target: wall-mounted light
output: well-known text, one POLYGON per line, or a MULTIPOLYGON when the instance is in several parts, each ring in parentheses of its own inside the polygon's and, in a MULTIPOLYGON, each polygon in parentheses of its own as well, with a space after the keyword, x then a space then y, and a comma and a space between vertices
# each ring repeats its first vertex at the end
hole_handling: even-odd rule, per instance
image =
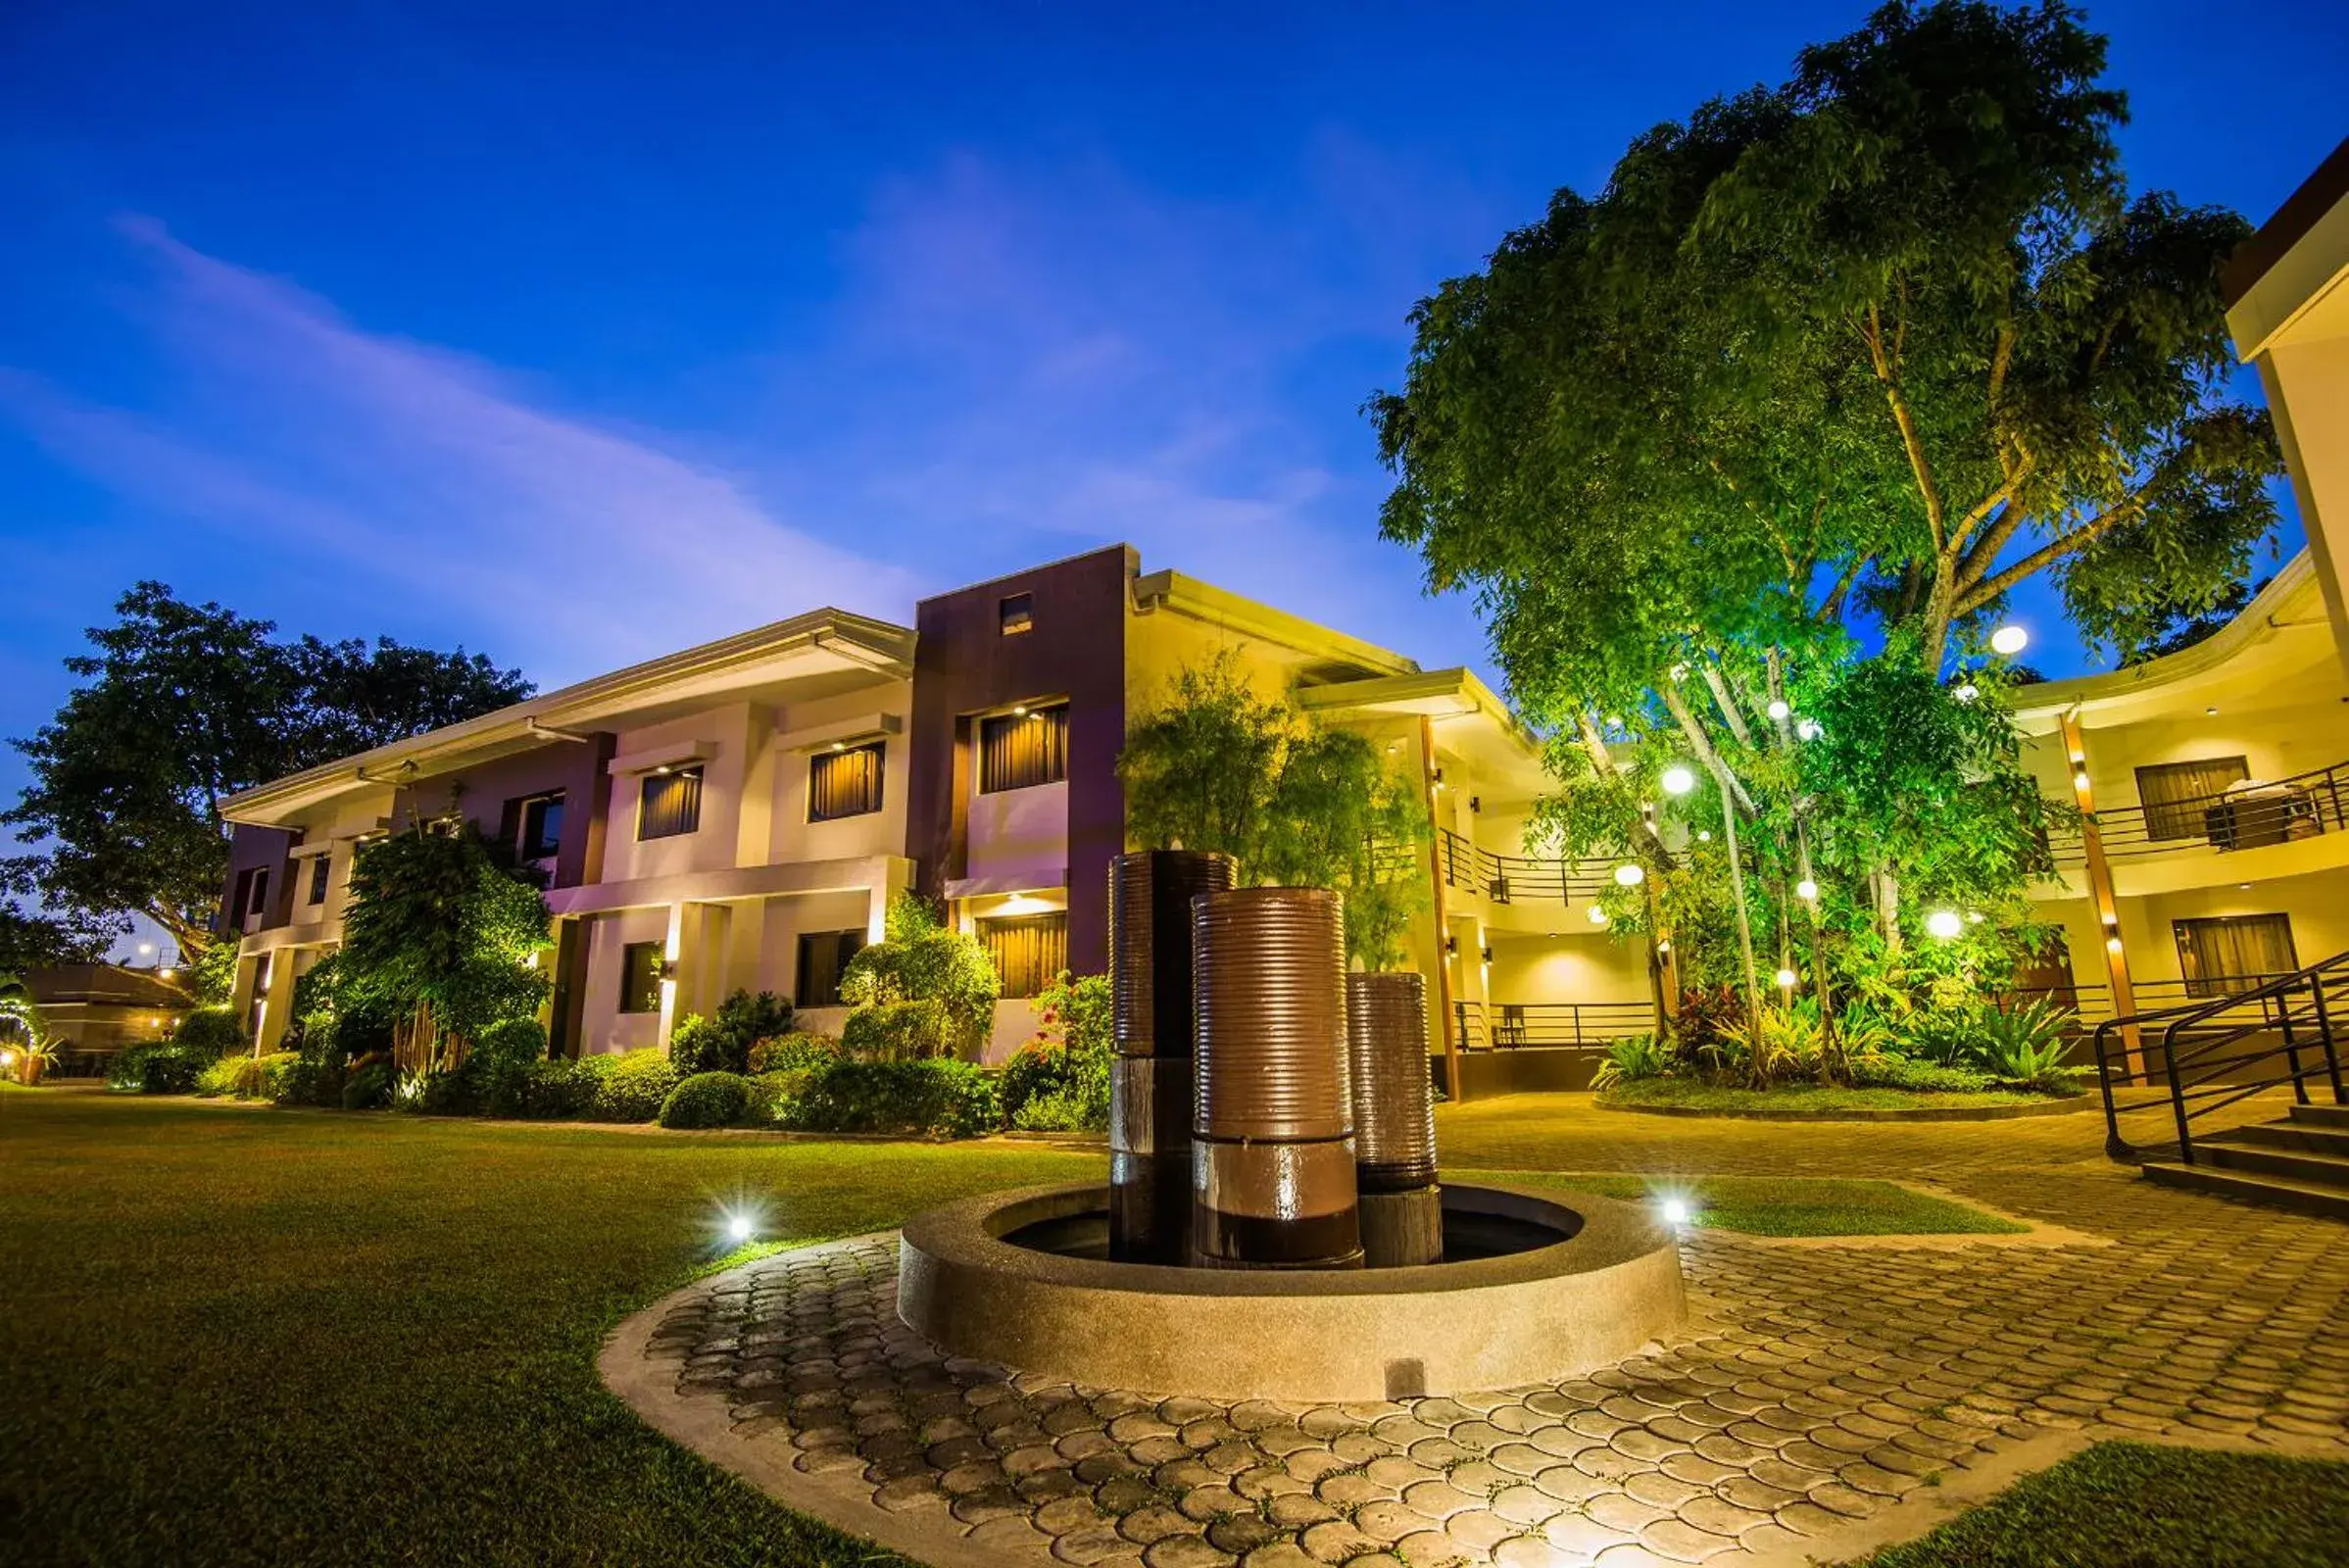
POLYGON ((1444 773, 1443 767, 1439 766, 1433 769, 1431 776, 1431 787, 1441 791, 1444 786, 1444 773))
POLYGON ((1481 797, 1472 795, 1468 804, 1472 814, 1481 813, 1481 797))
POLYGON ((1444 950, 1446 956, 1456 956, 1458 952, 1458 943, 1455 935, 1446 935, 1444 940, 1444 950))
POLYGON ((2116 934, 2107 938, 2105 945, 2108 951, 2115 954, 2121 953, 2123 949, 2122 939, 2116 934))
POLYGON ((2220 710, 2218 707, 2214 706, 2206 707, 2206 716, 2218 716, 2220 710))
POLYGON ((2088 773, 2083 769, 2075 772, 2073 776, 2073 783, 2076 790, 2084 793, 2089 788, 2090 780, 2088 773))
POLYGON ((1480 950, 1482 962, 1489 965, 1493 961, 1493 949, 1488 944, 1480 950))

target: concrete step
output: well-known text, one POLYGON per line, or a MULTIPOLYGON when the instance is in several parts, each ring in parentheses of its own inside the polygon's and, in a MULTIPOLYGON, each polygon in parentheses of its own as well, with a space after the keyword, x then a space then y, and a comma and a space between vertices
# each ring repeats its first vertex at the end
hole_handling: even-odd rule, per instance
POLYGON ((2189 1166, 2169 1160, 2147 1159, 2141 1166, 2145 1178, 2163 1185, 2284 1208, 2309 1215, 2349 1221, 2349 1190, 2287 1178, 2202 1164, 2189 1166))
POLYGON ((2277 1177, 2349 1191, 2349 1158, 2336 1153, 2264 1146, 2220 1139, 2196 1140, 2197 1161, 2228 1169, 2277 1177))
POLYGON ((2349 1158, 2349 1126, 2307 1121, 2280 1121, 2241 1127, 2197 1140, 2198 1144, 2230 1144, 2275 1149, 2289 1149, 2349 1158))
POLYGON ((2293 1104, 2288 1110, 2292 1121, 2306 1124, 2349 1129, 2349 1105, 2325 1103, 2293 1104))

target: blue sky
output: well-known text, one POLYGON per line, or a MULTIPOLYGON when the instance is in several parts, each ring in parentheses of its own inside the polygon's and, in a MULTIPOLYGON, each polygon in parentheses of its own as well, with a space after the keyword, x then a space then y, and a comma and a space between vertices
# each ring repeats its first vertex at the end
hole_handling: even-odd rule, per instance
MULTIPOLYGON (((1441 663, 1483 661, 1468 607, 1423 599, 1413 560, 1375 537, 1383 482, 1359 402, 1400 374, 1409 305, 1569 184, 1595 189, 1629 137, 1711 94, 1782 76, 1798 45, 1856 25, 1859 5, 1169 8, 379 5, 144 7, 92 0, 12 0, 0 22, 0 558, 16 590, 0 628, 0 736, 29 733, 66 690, 60 661, 131 579, 150 575, 298 630, 467 645, 552 684, 823 603, 903 617, 917 595, 1123 538, 1145 556, 1441 663)), ((2136 118, 2124 138, 2132 179, 2264 218, 2343 133, 2349 6, 2251 2, 2096 7, 2136 118)))

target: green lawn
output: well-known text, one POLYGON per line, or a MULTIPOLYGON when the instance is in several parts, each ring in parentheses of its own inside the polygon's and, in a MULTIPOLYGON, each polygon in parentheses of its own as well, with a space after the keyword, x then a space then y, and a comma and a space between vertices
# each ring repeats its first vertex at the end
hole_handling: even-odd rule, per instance
POLYGON ((1616 1084, 1596 1096, 1598 1104, 1670 1106, 1717 1112, 1803 1112, 1942 1108, 1965 1108, 2042 1103, 2059 1097, 2015 1090, 1921 1093, 1888 1088, 1848 1088, 1796 1085, 1765 1090, 1710 1085, 1688 1079, 1657 1078, 1616 1084))
POLYGON ((2111 1443, 2096 1445, 2063 1463, 2019 1482, 2002 1494, 1912 1544, 1881 1551, 1864 1568, 2323 1568, 2349 1560, 2349 1463, 2111 1443))
POLYGON ((1691 1226, 1778 1237, 1860 1236, 1903 1234, 2021 1234, 2030 1228, 1950 1200, 1915 1192, 1889 1182, 1859 1179, 1723 1176, 1668 1177, 1466 1170, 1445 1173, 1456 1178, 1572 1189, 1658 1205, 1676 1199, 1687 1205, 1691 1226))
POLYGON ((868 1549, 795 1517, 661 1439, 601 1388, 591 1363, 609 1326, 711 1262, 713 1215, 740 1200, 762 1208, 766 1235, 802 1241, 863 1232, 971 1191, 1080 1178, 1102 1169, 1100 1156, 1036 1148, 799 1143, 270 1110, 36 1090, 0 1102, 0 1561, 99 1563, 730 1564, 868 1562, 868 1549))

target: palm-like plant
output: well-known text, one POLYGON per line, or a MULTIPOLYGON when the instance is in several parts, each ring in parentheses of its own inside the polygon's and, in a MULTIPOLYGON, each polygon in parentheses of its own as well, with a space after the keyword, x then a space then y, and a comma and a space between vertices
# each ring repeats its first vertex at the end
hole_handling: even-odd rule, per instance
POLYGON ((22 980, 11 977, 0 981, 0 1066, 24 1085, 35 1083, 43 1072, 54 1063, 56 1054, 54 1042, 45 1029, 38 1005, 22 980))

